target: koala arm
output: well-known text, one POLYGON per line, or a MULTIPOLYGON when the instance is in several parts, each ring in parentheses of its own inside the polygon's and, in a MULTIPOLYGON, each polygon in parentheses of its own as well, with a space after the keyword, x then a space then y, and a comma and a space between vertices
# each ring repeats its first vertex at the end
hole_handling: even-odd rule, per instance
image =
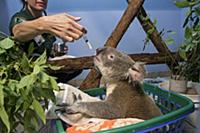
POLYGON ((108 119, 121 117, 122 115, 120 108, 120 107, 114 104, 111 104, 105 101, 100 101, 96 102, 78 102, 73 105, 68 107, 66 110, 66 112, 71 112, 69 111, 74 112, 72 111, 77 112, 83 113, 85 114, 92 117, 108 119))

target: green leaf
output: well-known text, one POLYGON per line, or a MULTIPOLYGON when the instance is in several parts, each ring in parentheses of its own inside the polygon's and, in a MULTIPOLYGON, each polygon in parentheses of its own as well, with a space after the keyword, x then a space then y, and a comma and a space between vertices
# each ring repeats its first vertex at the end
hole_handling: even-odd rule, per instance
POLYGON ((29 75, 25 76, 24 76, 20 81, 18 85, 18 88, 22 88, 29 85, 31 83, 29 81, 31 80, 31 76, 29 75))
POLYGON ((189 2, 185 0, 186 1, 175 1, 175 5, 180 8, 183 8, 191 6, 190 5, 190 3, 189 2))
POLYGON ((38 129, 38 122, 39 120, 37 115, 36 112, 30 109, 28 109, 27 111, 26 109, 25 116, 24 114, 25 120, 24 124, 25 130, 29 133, 37 133, 39 132, 35 130, 38 129))
POLYGON ((34 63, 36 65, 40 65, 38 66, 45 64, 47 60, 46 52, 47 51, 43 52, 43 54, 38 58, 37 59, 34 63))
POLYGON ((39 71, 41 71, 39 66, 37 65, 35 65, 33 70, 33 74, 37 75, 37 74, 41 72, 39 71))
POLYGON ((32 105, 34 109, 45 125, 46 121, 45 113, 40 103, 35 99, 34 98, 32 105))
POLYGON ((9 133, 10 131, 10 124, 8 116, 6 110, 5 112, 4 104, 4 100, 3 87, 4 86, 0 85, 0 117, 2 121, 5 125, 7 129, 7 132, 9 133))
POLYGON ((32 84, 36 81, 37 77, 36 75, 32 74, 33 75, 28 75, 23 77, 20 81, 18 85, 18 88, 22 88, 27 86, 34 85, 32 84))
POLYGON ((24 102, 22 97, 20 97, 17 101, 15 107, 15 112, 21 107, 23 102, 24 102))
POLYGON ((56 81, 53 77, 48 77, 50 78, 50 82, 53 89, 55 90, 59 90, 59 88, 56 81))
POLYGON ((46 83, 49 79, 50 76, 43 72, 41 72, 40 75, 40 79, 39 79, 42 83, 46 83))
POLYGON ((34 43, 33 42, 29 45, 28 52, 28 57, 29 57, 33 54, 34 48, 34 43))
POLYGON ((4 86, 0 85, 0 105, 2 105, 3 107, 4 103, 4 98, 3 87, 4 86))
POLYGON ((18 82, 19 81, 15 80, 9 79, 8 81, 8 85, 11 91, 12 90, 14 92, 15 92, 18 82))
POLYGON ((25 52, 22 57, 20 65, 21 65, 21 68, 24 73, 30 73, 30 66, 28 58, 27 59, 25 52))
POLYGON ((7 133, 10 133, 10 124, 7 112, 6 112, 4 107, 1 105, 0 106, 0 117, 2 121, 5 125, 7 129, 7 133))
POLYGON ((180 57, 186 61, 187 59, 186 52, 185 51, 180 49, 179 52, 180 57))
POLYGON ((169 30, 166 32, 170 34, 168 35, 175 35, 177 33, 175 31, 169 30))
POLYGON ((55 95, 52 89, 48 88, 45 88, 41 90, 41 96, 46 97, 44 98, 50 99, 55 103, 56 102, 55 98, 56 100, 55 95))
POLYGON ((52 70, 58 70, 62 68, 63 67, 65 66, 58 66, 52 65, 48 65, 48 67, 52 70))
POLYGON ((154 27, 157 23, 157 19, 154 19, 154 23, 153 21, 154 27))
POLYGON ((14 41, 9 38, 6 38, 1 41, 0 42, 0 48, 7 49, 9 49, 14 46, 14 41))
POLYGON ((147 33, 148 34, 152 34, 155 30, 155 28, 152 28, 148 30, 147 33))
POLYGON ((173 44, 174 43, 174 39, 170 38, 166 39, 166 44, 169 45, 173 44))
POLYGON ((200 16, 200 6, 199 8, 195 8, 195 12, 197 16, 200 16))
POLYGON ((192 33, 191 29, 187 26, 185 29, 185 38, 187 39, 191 38, 192 33))

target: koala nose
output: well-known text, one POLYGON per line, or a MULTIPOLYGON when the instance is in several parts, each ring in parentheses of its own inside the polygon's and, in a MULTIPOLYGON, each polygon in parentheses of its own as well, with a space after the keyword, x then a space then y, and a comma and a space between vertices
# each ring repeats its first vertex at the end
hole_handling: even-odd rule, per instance
POLYGON ((103 51, 103 48, 97 48, 96 51, 96 55, 97 55, 103 51))

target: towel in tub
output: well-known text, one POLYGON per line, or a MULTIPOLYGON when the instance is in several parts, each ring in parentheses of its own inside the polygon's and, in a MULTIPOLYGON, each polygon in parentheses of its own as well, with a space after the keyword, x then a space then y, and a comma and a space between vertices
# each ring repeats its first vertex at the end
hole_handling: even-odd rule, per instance
POLYGON ((79 125, 75 125, 68 128, 66 130, 67 133, 90 133, 100 131, 107 130, 119 127, 127 126, 128 125, 135 124, 141 122, 145 121, 144 120, 135 118, 131 118, 115 119, 111 120, 105 119, 91 118, 87 123, 79 125))

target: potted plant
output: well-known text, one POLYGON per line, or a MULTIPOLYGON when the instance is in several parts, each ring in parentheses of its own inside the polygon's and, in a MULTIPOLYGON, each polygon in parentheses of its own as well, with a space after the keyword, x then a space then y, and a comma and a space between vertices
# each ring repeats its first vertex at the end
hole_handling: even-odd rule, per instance
POLYGON ((179 72, 181 74, 189 81, 198 82, 200 81, 200 0, 183 0, 181 1, 176 1, 175 4, 177 7, 182 8, 188 9, 187 14, 186 12, 186 17, 183 26, 184 30, 185 28, 184 37, 184 41, 180 48, 179 48, 178 52, 180 56, 184 61, 179 67, 180 67, 179 72))
MULTIPOLYGON (((182 0, 180 1, 175 1, 175 5, 179 8, 183 8, 188 9, 185 20, 183 25, 184 31, 184 38, 183 42, 177 52, 179 58, 177 58, 179 65, 175 67, 172 68, 172 74, 171 78, 169 82, 169 86, 170 90, 177 92, 184 93, 186 93, 187 87, 187 81, 199 82, 200 70, 200 24, 199 20, 200 12, 200 0, 182 0)), ((174 42, 172 38, 168 39, 170 43, 174 42)))

